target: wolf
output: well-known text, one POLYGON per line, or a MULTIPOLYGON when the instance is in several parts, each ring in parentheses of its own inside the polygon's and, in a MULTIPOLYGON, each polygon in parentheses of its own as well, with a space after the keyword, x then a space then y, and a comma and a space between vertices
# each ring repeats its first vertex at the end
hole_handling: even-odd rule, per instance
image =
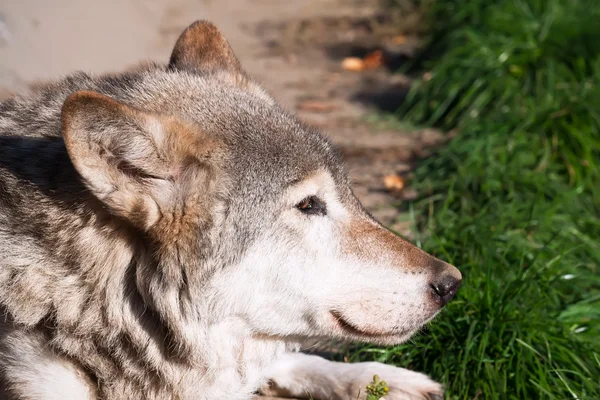
POLYGON ((248 399, 257 394, 335 400, 365 398, 365 387, 376 373, 389 384, 388 400, 433 398, 442 395, 442 386, 425 375, 378 363, 338 363, 296 351, 306 338, 331 338, 389 345, 403 342, 434 317, 455 294, 462 281, 458 269, 426 253, 379 225, 355 198, 339 153, 322 134, 298 120, 244 72, 225 37, 212 23, 197 20, 180 35, 167 65, 151 64, 134 71, 98 76, 77 73, 0 103, 0 398, 13 400, 248 399))

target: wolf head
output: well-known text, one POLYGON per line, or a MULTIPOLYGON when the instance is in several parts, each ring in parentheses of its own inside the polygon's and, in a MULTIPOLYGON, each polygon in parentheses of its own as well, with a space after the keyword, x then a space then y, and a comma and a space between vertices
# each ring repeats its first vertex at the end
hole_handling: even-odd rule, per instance
POLYGON ((138 256, 141 266, 136 273, 137 285, 148 303, 165 315, 171 325, 218 324, 221 320, 235 319, 255 335, 280 338, 337 337, 380 343, 400 343, 435 316, 455 294, 461 282, 461 273, 454 267, 427 254, 384 228, 365 211, 354 195, 339 155, 323 136, 285 111, 261 88, 245 74, 224 36, 209 22, 196 22, 186 29, 177 42, 163 80, 172 82, 158 90, 137 93, 135 101, 117 100, 96 92, 82 91, 69 95, 62 109, 62 132, 69 156, 86 187, 112 215, 137 230, 143 250, 138 256))

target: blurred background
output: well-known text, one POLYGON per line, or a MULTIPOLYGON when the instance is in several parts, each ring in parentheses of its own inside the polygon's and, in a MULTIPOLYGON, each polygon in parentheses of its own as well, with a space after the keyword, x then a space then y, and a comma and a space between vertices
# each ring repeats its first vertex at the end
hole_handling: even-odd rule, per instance
POLYGON ((341 149, 349 165, 357 196, 384 224, 430 252, 458 266, 464 274, 463 288, 441 315, 412 342, 391 348, 345 344, 334 357, 345 360, 377 360, 425 372, 446 385, 448 399, 600 399, 600 167, 600 3, 596 0, 163 0, 3 0, 0 4, 0 98, 28 90, 32 85, 80 70, 99 74, 132 68, 146 60, 166 62, 177 36, 195 19, 210 19, 224 32, 247 71, 287 107, 296 111, 302 119, 324 130, 341 149))

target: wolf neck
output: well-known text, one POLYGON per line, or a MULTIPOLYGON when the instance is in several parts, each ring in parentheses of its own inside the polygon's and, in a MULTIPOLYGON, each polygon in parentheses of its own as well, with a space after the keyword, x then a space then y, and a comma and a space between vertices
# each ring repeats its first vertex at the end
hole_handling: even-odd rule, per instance
POLYGON ((184 399, 245 398, 261 383, 261 372, 276 358, 289 349, 283 341, 255 338, 242 319, 211 314, 209 303, 196 308, 190 303, 199 297, 198 288, 186 288, 189 279, 169 281, 162 272, 166 266, 155 263, 140 246, 140 239, 121 222, 113 219, 94 205, 93 198, 90 203, 67 213, 58 210, 62 205, 55 204, 47 210, 47 214, 61 214, 60 225, 32 219, 28 223, 36 228, 36 235, 55 246, 50 251, 30 234, 20 233, 18 245, 9 247, 0 262, 0 287, 9 288, 7 293, 0 293, 0 305, 16 318, 15 323, 44 331, 51 347, 61 354, 68 354, 75 363, 82 366, 109 391, 102 397, 119 398, 117 393, 133 393, 135 398, 170 398, 175 394, 184 399))

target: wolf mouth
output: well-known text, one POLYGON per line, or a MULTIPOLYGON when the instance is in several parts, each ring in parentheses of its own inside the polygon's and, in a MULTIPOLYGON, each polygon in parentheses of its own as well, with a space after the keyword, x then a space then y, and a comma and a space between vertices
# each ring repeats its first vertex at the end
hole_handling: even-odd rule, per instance
POLYGON ((380 337, 380 339, 393 337, 404 336, 407 332, 402 331, 386 332, 372 332, 363 330, 359 328, 355 325, 350 322, 338 311, 331 310, 330 313, 333 318, 337 323, 342 330, 355 336, 368 337, 376 339, 380 337))

